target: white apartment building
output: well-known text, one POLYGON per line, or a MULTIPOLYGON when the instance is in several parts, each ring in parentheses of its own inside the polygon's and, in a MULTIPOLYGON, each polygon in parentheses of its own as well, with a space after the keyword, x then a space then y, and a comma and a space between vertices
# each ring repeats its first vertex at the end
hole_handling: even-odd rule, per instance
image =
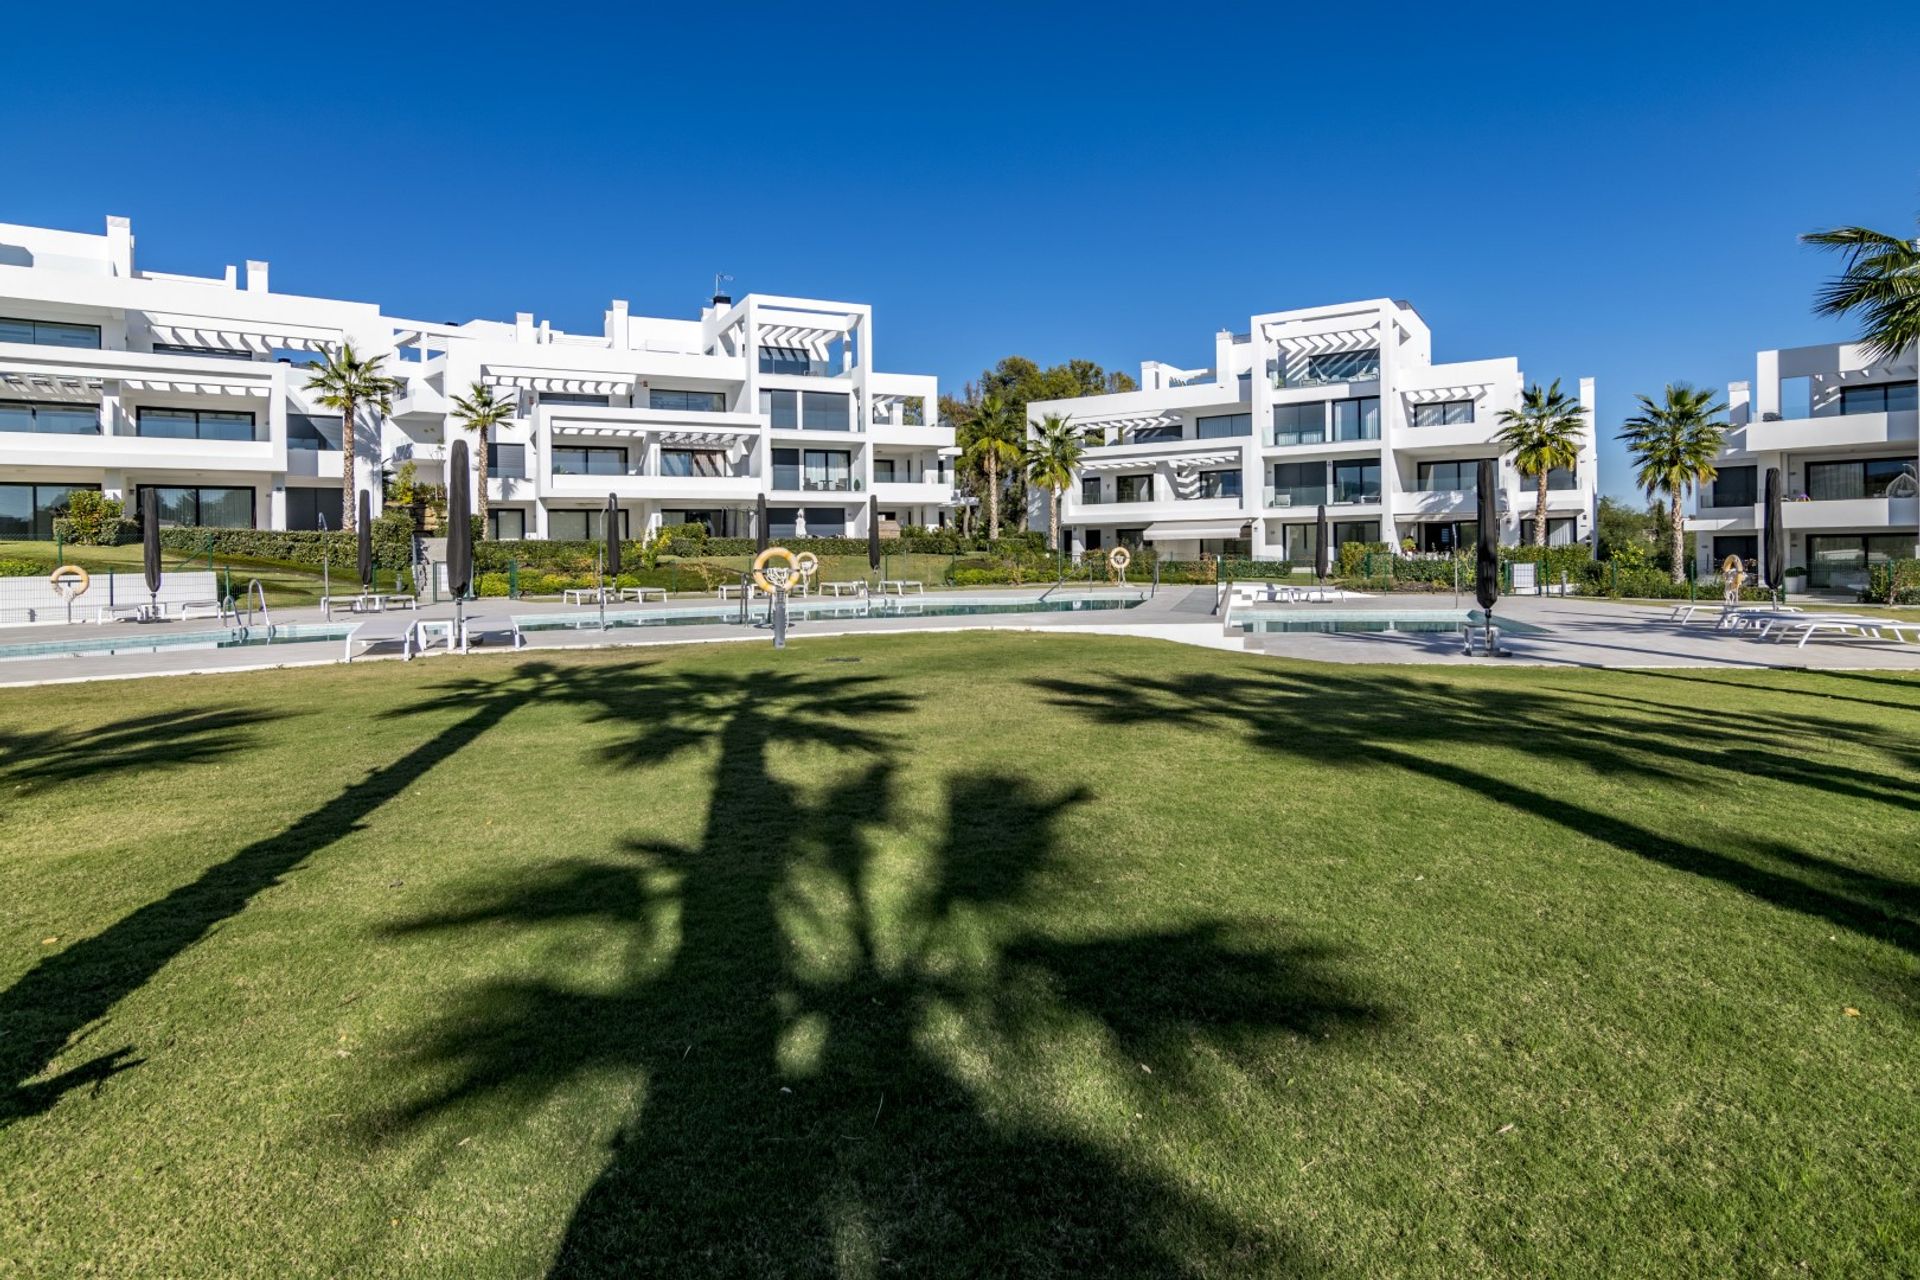
MULTIPOLYGON (((1448 552, 1477 538, 1477 460, 1494 456, 1499 411, 1519 406, 1524 377, 1514 357, 1434 365, 1429 327, 1406 301, 1375 300, 1254 315, 1246 332, 1217 334, 1212 367, 1190 369, 1144 361, 1139 391, 1029 404, 1030 425, 1053 413, 1065 415, 1094 442, 1062 504, 1062 533, 1074 555, 1122 544, 1151 543, 1170 559, 1229 553, 1312 564, 1316 553, 1318 507, 1326 504, 1334 543, 1383 541, 1425 552, 1448 552)), ((1576 467, 1550 476, 1549 541, 1557 545, 1592 539, 1598 466, 1593 433, 1594 383, 1589 377, 1578 384, 1589 427, 1576 467)), ((1531 540, 1535 485, 1501 459, 1501 540, 1531 540)), ((1047 494, 1035 492, 1032 523, 1045 528, 1047 494)))
POLYGON ((206 278, 140 269, 128 220, 109 217, 104 236, 0 223, 0 538, 45 538, 73 488, 98 488, 136 508, 141 489, 156 488, 164 524, 285 529, 340 527, 343 443, 356 449, 356 482, 382 507, 383 477, 411 460, 423 480, 444 482, 450 442, 461 429, 448 410, 478 382, 512 399, 517 415, 495 435, 487 462, 492 531, 502 538, 600 538, 608 494, 616 495, 625 537, 697 520, 717 535, 751 535, 756 498, 767 497, 771 536, 864 536, 874 507, 883 525, 943 525, 953 504, 953 432, 937 425, 937 379, 876 370, 871 309, 863 305, 772 296, 714 297, 692 320, 639 317, 614 300, 599 334, 567 334, 523 312, 512 322, 425 323, 388 316, 372 304, 273 293, 265 261, 206 278), (364 412, 350 433, 305 393, 306 365, 345 342, 401 380, 390 416, 364 412))
POLYGON ((1916 353, 1911 349, 1895 361, 1874 360, 1857 344, 1831 344, 1758 352, 1755 381, 1729 385, 1729 427, 1716 478, 1702 489, 1687 528, 1696 533, 1697 571, 1712 574, 1729 554, 1758 561, 1764 520, 1766 473, 1780 469, 1786 567, 1807 569, 1809 587, 1822 590, 1858 590, 1866 585, 1871 564, 1920 554, 1920 408, 1916 404, 1916 353))

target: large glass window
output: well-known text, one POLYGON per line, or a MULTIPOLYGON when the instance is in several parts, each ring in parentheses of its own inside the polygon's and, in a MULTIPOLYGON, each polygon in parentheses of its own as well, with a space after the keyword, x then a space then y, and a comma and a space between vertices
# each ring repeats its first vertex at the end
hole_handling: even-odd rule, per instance
POLYGON ((602 394, 574 393, 543 391, 538 393, 539 403, 550 405, 565 405, 595 407, 608 407, 610 403, 609 396, 602 394))
POLYGON ((1712 539, 1712 562, 1716 571, 1729 555, 1738 556, 1742 561, 1757 562, 1759 558, 1759 535, 1718 535, 1712 539))
MULTIPOLYGON (((1547 541, 1549 546, 1571 546, 1577 539, 1577 517, 1553 517, 1548 520, 1547 530, 1548 534, 1547 541)), ((1530 546, 1534 540, 1535 521, 1530 517, 1521 520, 1521 542, 1530 546)))
MULTIPOLYGON (((556 510, 549 513, 549 537, 554 540, 599 541, 605 537, 605 510, 601 506, 584 510, 556 510)), ((629 514, 623 507, 619 512, 619 537, 623 540, 628 538, 629 514)))
POLYGON ((1920 402, 1917 398, 1917 389, 1920 385, 1913 382, 1899 382, 1876 385, 1844 388, 1841 394, 1841 414, 1913 411, 1920 402))
POLYGON ((1196 438, 1202 439, 1242 437, 1252 435, 1252 413, 1235 414, 1200 417, 1196 421, 1196 438))
MULTIPOLYGON (((255 490, 251 488, 151 486, 139 486, 139 495, 150 489, 155 493, 160 523, 163 527, 254 528, 255 490)), ((144 496, 139 496, 136 511, 144 508, 144 496)))
POLYGON ((589 446, 556 446, 551 449, 552 472, 556 475, 601 475, 618 476, 628 474, 628 451, 621 447, 589 446))
POLYGON ((1240 498, 1243 492, 1242 473, 1238 468, 1199 472, 1198 476, 1199 484, 1198 496, 1203 499, 1240 498))
POLYGON ((1124 475, 1116 477, 1116 502, 1151 502, 1153 485, 1151 474, 1145 475, 1124 475))
POLYGON ((832 492, 847 492, 852 490, 851 457, 850 452, 807 449, 803 452, 804 488, 811 491, 832 492))
POLYGON ((726 405, 725 392, 668 388, 651 388, 649 392, 649 407, 656 410, 706 412, 724 412, 726 405))
POLYGON ((38 403, 15 401, 0 401, 0 432, 14 432, 71 435, 98 434, 100 430, 98 406, 38 403))
POLYGON ((773 474, 773 489, 778 490, 797 490, 801 488, 801 450, 793 448, 776 448, 771 451, 773 474))
POLYGON ((847 530, 845 509, 835 507, 812 507, 804 509, 807 537, 844 537, 847 530))
POLYGON ((1378 397, 1366 397, 1333 402, 1334 437, 1335 441, 1372 440, 1380 438, 1380 401, 1378 397))
POLYGON ((328 528, 337 527, 340 522, 341 490, 336 487, 305 487, 289 486, 285 493, 285 527, 290 530, 318 530, 321 526, 321 517, 325 515, 328 528))
MULTIPOLYGON (((718 450, 663 449, 661 453, 661 474, 667 476, 690 477, 718 477, 731 475, 726 452, 718 450)), ((793 453, 789 450, 776 452, 793 453)))
POLYGON ((771 426, 776 429, 797 429, 799 425, 798 392, 791 390, 768 389, 760 392, 761 412, 769 417, 771 426))
POLYGON ((1471 399, 1418 404, 1413 407, 1411 426, 1418 427, 1470 424, 1474 422, 1475 403, 1471 399))
POLYGON ((1317 564, 1318 523, 1296 523, 1269 527, 1269 545, 1278 545, 1280 557, 1295 564, 1312 565, 1317 564))
POLYGON ((775 539, 791 538, 797 536, 799 508, 790 507, 767 507, 768 537, 775 539))
POLYGON ((253 355, 250 351, 180 344, 155 342, 152 347, 153 353, 166 354, 173 354, 248 362, 252 361, 253 355))
POLYGON ((1129 434, 1128 443, 1143 443, 1182 439, 1182 427, 1177 423, 1143 425, 1133 428, 1129 434))
POLYGON ((1274 409, 1274 427, 1273 444, 1277 446, 1318 443, 1323 443, 1326 438, 1327 401, 1315 401, 1301 404, 1275 404, 1274 409))
POLYGON ((1380 501, 1381 489, 1380 482, 1381 470, 1378 462, 1338 462, 1333 465, 1333 501, 1337 503, 1367 503, 1380 501))
POLYGON ((1861 590, 1867 587, 1872 567, 1913 554, 1912 535, 1808 535, 1809 584, 1816 588, 1861 590))
POLYGON ((759 350, 759 373, 798 375, 824 374, 828 371, 823 363, 816 364, 804 349, 767 346, 762 345, 759 350))
POLYGON ((54 537, 53 520, 67 511, 69 495, 79 489, 99 490, 99 486, 87 484, 65 485, 0 484, 0 539, 51 541, 54 537))
POLYGON ((845 432, 851 430, 850 405, 851 397, 844 393, 807 391, 802 394, 802 429, 845 432))
POLYGON ((1341 521, 1332 523, 1333 544, 1336 555, 1339 548, 1349 542, 1375 543, 1380 541, 1380 523, 1376 520, 1369 521, 1341 521))
POLYGON ((1325 462, 1301 462, 1297 463, 1275 463, 1273 469, 1274 494, 1269 505, 1277 507, 1308 507, 1317 506, 1328 501, 1327 472, 1325 462))
POLYGON ((1422 462, 1417 465, 1416 490, 1423 492, 1443 492, 1454 491, 1477 492, 1478 460, 1455 460, 1454 461, 1422 462))
POLYGON ((1415 543, 1418 551, 1431 554, 1450 554, 1477 543, 1478 521, 1447 521, 1443 522, 1425 522, 1416 526, 1415 543))
POLYGON ((873 478, 876 483, 892 483, 897 479, 896 460, 892 458, 874 458, 873 463, 873 478))
POLYGON ((290 450, 324 451, 340 451, 342 436, 342 418, 336 417, 289 414, 288 419, 288 446, 290 450))
POLYGON ((526 444, 489 443, 487 473, 490 478, 507 478, 518 479, 526 477, 526 444))
POLYGON ((1757 468, 1751 465, 1721 467, 1703 495, 1701 505, 1710 508, 1728 508, 1754 505, 1758 499, 1757 468))
POLYGON ((1574 468, 1554 467, 1549 470, 1547 487, 1550 491, 1572 491, 1578 488, 1577 472, 1574 468))
POLYGON ((1830 462, 1809 462, 1806 467, 1808 497, 1817 500, 1836 500, 1898 496, 1914 496, 1916 464, 1913 458, 1884 458, 1830 462))
POLYGON ((7 342, 75 348, 99 349, 101 345, 101 328, 96 325, 14 318, 0 318, 0 342, 7 342))
POLYGON ((147 437, 233 441, 251 441, 255 439, 255 415, 249 411, 240 411, 142 407, 136 410, 136 434, 147 437))
POLYGON ((1318 383, 1365 381, 1379 378, 1379 350, 1365 350, 1314 355, 1308 356, 1307 381, 1318 383))
POLYGON ((526 513, 523 509, 490 507, 488 514, 489 536, 495 540, 523 540, 526 535, 526 513))
POLYGON ((1081 503, 1086 504, 1098 504, 1102 501, 1101 492, 1101 482, 1098 476, 1086 476, 1081 479, 1081 503))

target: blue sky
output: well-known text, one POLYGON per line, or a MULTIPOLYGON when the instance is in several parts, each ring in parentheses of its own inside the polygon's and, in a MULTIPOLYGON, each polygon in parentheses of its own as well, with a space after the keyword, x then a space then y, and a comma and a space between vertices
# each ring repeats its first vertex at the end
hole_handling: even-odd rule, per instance
POLYGON ((1260 311, 1384 294, 1413 300, 1434 328, 1440 360, 1516 354, 1530 378, 1600 378, 1603 488, 1624 494, 1632 483, 1612 435, 1636 391, 1751 377, 1753 350, 1851 336, 1809 314, 1808 296, 1831 263, 1795 245, 1798 231, 1848 221, 1911 232, 1920 197, 1920 27, 1910 2, 1824 11, 1797 5, 1257 6, 631 6, 610 17, 572 6, 398 5, 360 14, 272 6, 30 5, 8 15, 0 57, 6 83, 0 220, 97 230, 107 212, 131 215, 147 267, 202 272, 253 256, 272 260, 275 289, 363 298, 409 318, 456 320, 531 310, 563 327, 596 331, 611 296, 654 314, 692 315, 719 270, 748 290, 872 301, 880 365, 960 381, 1007 352, 1050 362, 1076 356, 1135 371, 1141 358, 1209 364, 1212 332, 1260 311))

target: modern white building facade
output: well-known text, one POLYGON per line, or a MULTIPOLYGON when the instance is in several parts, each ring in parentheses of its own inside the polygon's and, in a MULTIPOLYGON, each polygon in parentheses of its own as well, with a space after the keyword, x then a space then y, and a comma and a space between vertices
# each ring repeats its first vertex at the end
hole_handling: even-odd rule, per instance
POLYGON ((1781 471, 1786 568, 1805 568, 1811 589, 1857 591, 1865 586, 1873 564, 1920 553, 1920 405, 1916 405, 1916 356, 1912 349, 1892 362, 1872 358, 1857 344, 1829 344, 1758 352, 1754 382, 1732 382, 1728 391, 1729 427, 1716 478, 1702 489, 1688 528, 1696 534, 1697 571, 1712 574, 1729 554, 1758 561, 1763 530, 1766 474, 1775 467, 1781 471))
POLYGON ((386 316, 377 305, 273 293, 265 261, 206 278, 139 269, 128 220, 109 217, 104 236, 0 224, 0 538, 45 538, 73 488, 98 488, 135 506, 143 488, 156 488, 165 524, 286 529, 340 527, 343 446, 356 449, 356 484, 381 508, 384 476, 412 461, 422 481, 444 482, 450 442, 463 430, 448 410, 478 382, 511 399, 516 416, 495 434, 486 465, 496 537, 600 538, 608 494, 615 494, 626 537, 698 520, 717 536, 751 534, 756 499, 766 497, 772 536, 864 536, 874 507, 884 525, 943 525, 953 504, 953 432, 937 425, 937 379, 876 370, 871 309, 863 305, 758 295, 714 299, 689 320, 639 317, 614 300, 599 334, 567 334, 522 313, 511 322, 425 323, 386 316), (350 434, 304 390, 308 364, 345 342, 363 356, 380 355, 401 386, 389 416, 364 413, 350 434))
MULTIPOLYGON (((1029 426, 1058 413, 1086 432, 1091 447, 1062 504, 1063 538, 1074 555, 1122 544, 1152 543, 1168 559, 1227 553, 1310 564, 1315 559, 1318 507, 1326 504, 1334 542, 1385 542, 1435 554, 1471 544, 1477 534, 1477 462, 1494 456, 1499 411, 1519 406, 1524 378, 1514 357, 1434 365, 1429 327, 1405 301, 1377 300, 1253 315, 1246 332, 1216 335, 1213 367, 1189 369, 1145 361, 1139 391, 1029 404, 1029 426)), ((1593 379, 1578 383, 1589 426, 1576 467, 1550 476, 1548 541, 1557 545, 1592 539, 1597 487, 1593 379)), ((1536 503, 1535 483, 1500 460, 1502 541, 1530 540, 1536 503)), ((1035 493, 1031 522, 1045 528, 1047 494, 1035 493)))

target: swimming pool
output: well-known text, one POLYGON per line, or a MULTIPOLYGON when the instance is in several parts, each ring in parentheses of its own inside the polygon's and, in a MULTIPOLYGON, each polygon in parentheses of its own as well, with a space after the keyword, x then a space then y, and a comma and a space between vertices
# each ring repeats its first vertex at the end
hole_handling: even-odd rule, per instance
MULTIPOLYGON (((1342 611, 1292 609, 1282 612, 1243 612, 1234 619, 1245 634, 1363 633, 1459 634, 1468 623, 1483 620, 1480 610, 1461 612, 1446 610, 1386 610, 1342 611)), ((1502 616, 1496 611, 1495 622, 1503 635, 1543 634, 1544 628, 1502 616)))
POLYGON ((270 635, 266 628, 231 628, 185 632, 116 628, 101 634, 55 640, 24 642, 0 645, 0 661, 67 656, 93 656, 123 654, 145 654, 179 650, 215 650, 274 647, 342 640, 352 627, 338 624, 285 624, 274 627, 270 635))
MULTIPOLYGON (((910 596, 879 599, 815 599, 790 601, 789 623, 798 626, 814 620, 958 616, 1122 610, 1140 605, 1145 597, 1089 596, 1049 599, 1018 597, 976 598, 963 600, 910 596)), ((740 625, 743 617, 740 604, 607 612, 607 628, 709 625, 740 625)), ((600 629, 598 613, 519 615, 516 621, 523 632, 600 629)), ((768 607, 758 602, 748 607, 745 620, 754 625, 768 621, 768 607)))

